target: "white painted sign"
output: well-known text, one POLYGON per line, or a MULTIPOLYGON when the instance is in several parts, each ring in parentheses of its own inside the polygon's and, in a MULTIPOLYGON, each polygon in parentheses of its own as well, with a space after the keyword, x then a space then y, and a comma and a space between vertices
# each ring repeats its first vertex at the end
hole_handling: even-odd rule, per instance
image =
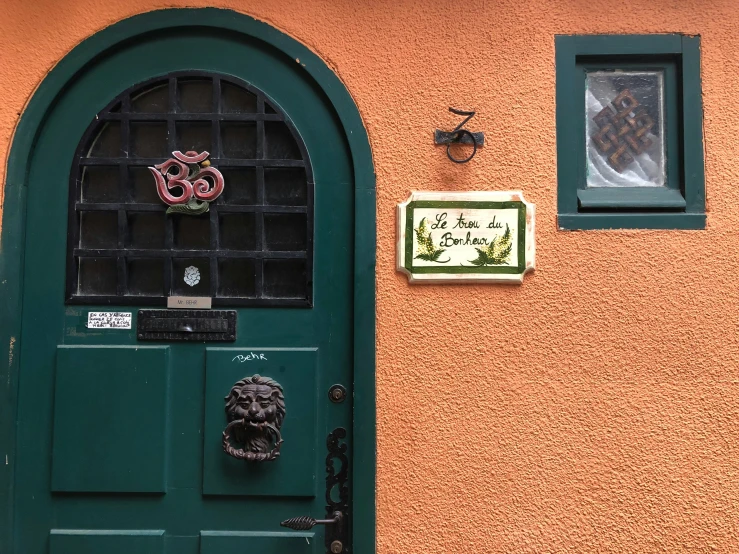
POLYGON ((88 318, 87 327, 91 329, 132 329, 132 312, 88 312, 88 318))
POLYGON ((502 192, 413 192, 406 202, 398 205, 397 270, 407 274, 411 283, 485 281, 521 284, 524 274, 534 269, 535 246, 534 241, 535 206, 525 201, 520 191, 502 192))

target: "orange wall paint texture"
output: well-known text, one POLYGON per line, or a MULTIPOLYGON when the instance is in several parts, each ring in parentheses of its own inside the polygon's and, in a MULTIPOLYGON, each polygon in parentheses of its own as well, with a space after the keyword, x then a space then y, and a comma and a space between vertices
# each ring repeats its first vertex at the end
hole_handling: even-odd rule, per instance
MULTIPOLYGON (((377 530, 379 554, 660 552, 739 553, 739 342, 736 337, 739 312, 737 205, 739 201, 739 10, 736 1, 618 0, 469 0, 454 2, 431 0, 219 1, 215 4, 267 21, 313 49, 337 72, 357 102, 372 142, 378 187, 377 344, 378 468, 377 530), (556 182, 554 34, 587 33, 667 33, 701 34, 708 222, 706 231, 558 231, 556 225, 556 182), (537 271, 520 286, 411 286, 395 270, 395 207, 412 190, 521 190, 537 207, 537 271), (432 129, 457 125, 447 106, 477 109, 471 128, 486 131, 486 146, 470 164, 454 166, 432 142, 432 129)), ((200 0, 4 0, 0 32, 0 156, 6 158, 14 127, 28 99, 49 70, 80 41, 112 23, 144 11, 168 7, 214 5, 200 0)))

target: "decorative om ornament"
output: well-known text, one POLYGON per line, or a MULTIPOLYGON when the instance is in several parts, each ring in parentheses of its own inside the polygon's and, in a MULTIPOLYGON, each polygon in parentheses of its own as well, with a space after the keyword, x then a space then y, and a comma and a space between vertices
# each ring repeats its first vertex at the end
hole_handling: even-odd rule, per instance
POLYGON ((162 201, 168 205, 167 213, 180 213, 198 215, 208 211, 210 202, 214 201, 224 191, 224 178, 220 171, 210 166, 209 153, 205 151, 198 153, 194 151, 189 151, 184 154, 180 151, 173 151, 173 157, 162 163, 148 168, 154 176, 158 194, 162 201), (182 193, 178 196, 173 195, 171 191, 177 188, 181 189, 182 193))
POLYGON ((225 397, 225 408, 228 424, 223 432, 222 446, 225 453, 238 459, 257 462, 272 461, 279 457, 282 441, 280 429, 286 413, 282 386, 270 378, 255 375, 243 379, 234 384, 228 396, 225 397), (241 448, 234 448, 232 441, 238 444, 241 448))

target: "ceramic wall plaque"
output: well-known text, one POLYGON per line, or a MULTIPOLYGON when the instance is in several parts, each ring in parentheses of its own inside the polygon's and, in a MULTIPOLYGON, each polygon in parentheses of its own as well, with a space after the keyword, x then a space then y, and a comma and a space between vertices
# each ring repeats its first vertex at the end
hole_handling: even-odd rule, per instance
POLYGON ((411 283, 484 281, 494 283, 522 283, 524 274, 534 269, 535 259, 534 227, 535 221, 535 206, 525 201, 521 191, 493 192, 413 192, 407 201, 398 205, 397 270, 407 274, 411 283))

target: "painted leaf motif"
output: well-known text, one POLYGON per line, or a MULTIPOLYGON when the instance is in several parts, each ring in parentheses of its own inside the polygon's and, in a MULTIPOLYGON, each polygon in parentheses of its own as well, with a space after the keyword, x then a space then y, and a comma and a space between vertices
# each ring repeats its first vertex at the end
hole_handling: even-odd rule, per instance
POLYGON ((419 249, 419 254, 413 259, 419 259, 431 262, 445 263, 450 260, 440 261, 439 260, 440 255, 445 252, 445 249, 437 249, 434 244, 431 232, 428 229, 426 225, 426 218, 423 218, 420 222, 418 228, 414 229, 419 249))
POLYGON ((478 254, 477 258, 470 261, 471 264, 478 267, 490 265, 501 265, 509 263, 512 251, 512 232, 507 224, 506 229, 502 236, 497 236, 493 238, 489 246, 483 249, 479 248, 475 248, 478 254))

